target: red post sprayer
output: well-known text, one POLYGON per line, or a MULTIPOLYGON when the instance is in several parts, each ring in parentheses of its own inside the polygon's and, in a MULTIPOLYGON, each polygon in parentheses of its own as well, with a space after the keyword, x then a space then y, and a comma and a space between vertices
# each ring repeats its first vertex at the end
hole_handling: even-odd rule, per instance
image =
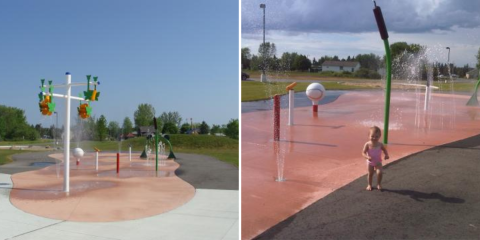
POLYGON ((120 155, 121 154, 117 153, 117 170, 116 171, 118 175, 119 172, 119 167, 120 159, 120 155))
POLYGON ((274 141, 279 141, 280 135, 280 97, 279 95, 275 95, 274 98, 274 141))

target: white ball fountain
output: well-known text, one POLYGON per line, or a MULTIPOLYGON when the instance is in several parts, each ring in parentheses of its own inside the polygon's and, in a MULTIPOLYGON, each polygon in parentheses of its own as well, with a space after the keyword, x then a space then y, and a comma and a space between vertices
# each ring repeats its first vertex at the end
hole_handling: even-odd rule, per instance
POLYGON ((77 160, 77 165, 79 165, 80 161, 80 159, 84 156, 84 152, 83 149, 79 148, 75 148, 73 151, 73 155, 77 160))

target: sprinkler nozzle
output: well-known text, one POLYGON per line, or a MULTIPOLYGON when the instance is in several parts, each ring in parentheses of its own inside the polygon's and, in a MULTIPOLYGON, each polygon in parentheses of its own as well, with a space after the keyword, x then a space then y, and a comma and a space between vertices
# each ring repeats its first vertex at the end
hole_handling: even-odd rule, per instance
MULTIPOLYGON (((381 8, 375 5, 375 7, 373 10, 374 14, 377 24, 382 40, 388 39, 388 33, 383 16, 381 9, 381 8)), ((375 1, 374 2, 375 4, 375 1)))

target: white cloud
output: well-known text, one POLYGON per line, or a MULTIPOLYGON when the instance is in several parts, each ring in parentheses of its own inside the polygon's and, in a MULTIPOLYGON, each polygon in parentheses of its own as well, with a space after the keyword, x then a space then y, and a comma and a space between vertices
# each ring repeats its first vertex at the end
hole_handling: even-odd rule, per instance
MULTIPOLYGON (((267 31, 266 41, 276 43, 278 58, 284 52, 295 52, 308 56, 312 59, 327 55, 331 56, 336 55, 341 58, 345 58, 359 54, 373 53, 379 55, 384 55, 384 46, 378 32, 360 33, 304 33, 281 31, 272 31, 267 31)), ((467 29, 455 27, 451 32, 438 31, 433 33, 390 33, 389 43, 399 42, 416 43, 430 48, 429 54, 431 61, 447 62, 447 46, 451 48, 450 62, 455 63, 458 67, 467 64, 474 66, 476 62, 475 56, 479 50, 480 28, 471 29, 467 29)), ((243 33, 241 46, 251 48, 251 53, 258 54, 258 47, 263 40, 262 33, 243 33)))
MULTIPOLYGON (((259 3, 266 3, 267 24, 269 29, 308 32, 368 32, 377 30, 372 10, 373 6, 372 1, 362 0, 263 0, 242 0, 242 31, 251 32, 262 25, 262 12, 259 7, 259 3)), ((437 29, 448 30, 456 26, 467 28, 480 27, 479 11, 480 7, 480 0, 464 0, 460 1, 448 0, 384 0, 377 1, 377 5, 381 7, 389 31, 396 32, 430 32, 437 29)))
MULTIPOLYGON (((383 42, 380 38, 372 11, 373 7, 372 1, 360 0, 242 0, 242 47, 249 47, 255 55, 262 40, 263 29, 262 12, 258 4, 266 2, 266 41, 275 43, 277 47, 277 55, 281 56, 282 52, 295 52, 317 58, 326 55, 337 55, 341 58, 354 55, 367 53, 384 54, 383 42)), ((399 42, 415 43, 429 47, 432 58, 441 62, 447 62, 446 46, 451 48, 450 61, 459 66, 476 64, 475 56, 478 52, 480 36, 480 1, 476 0, 377 0, 377 5, 381 7, 383 12, 390 38, 390 43, 399 42)))

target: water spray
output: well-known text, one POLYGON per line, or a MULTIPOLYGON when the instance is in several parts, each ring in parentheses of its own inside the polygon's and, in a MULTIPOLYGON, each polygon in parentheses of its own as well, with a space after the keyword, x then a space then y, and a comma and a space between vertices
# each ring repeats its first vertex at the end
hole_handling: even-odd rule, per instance
POLYGON ((155 145, 156 161, 156 172, 158 172, 158 135, 157 124, 157 120, 155 116, 153 119, 153 120, 155 131, 155 145))
POLYGON ((133 145, 129 144, 129 160, 131 163, 131 157, 132 153, 131 148, 132 150, 132 146, 133 145))
POLYGON ((95 168, 97 172, 98 170, 98 160, 99 152, 100 150, 98 148, 94 147, 95 153, 95 168))
POLYGON ((384 131, 384 135, 383 143, 388 145, 388 137, 389 121, 390 103, 391 81, 391 64, 392 66, 390 50, 388 39, 388 33, 381 9, 381 8, 377 6, 375 1, 373 1, 374 5, 374 9, 373 10, 376 21, 379 31, 381 38, 384 42, 384 44, 386 55, 386 85, 385 92, 386 90, 385 99, 384 131))

